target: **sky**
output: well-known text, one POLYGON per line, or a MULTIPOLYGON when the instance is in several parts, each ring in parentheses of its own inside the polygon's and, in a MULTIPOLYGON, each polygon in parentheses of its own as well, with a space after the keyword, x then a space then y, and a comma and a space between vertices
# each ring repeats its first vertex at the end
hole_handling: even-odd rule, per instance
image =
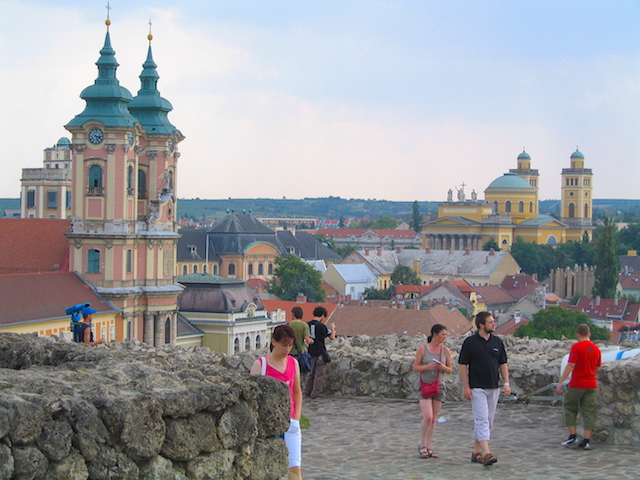
MULTIPOLYGON (((153 56, 160 76, 158 91, 175 107, 168 117, 186 138, 179 144, 178 197, 203 199, 339 197, 401 201, 445 201, 448 192, 464 184, 468 199, 474 189, 481 199, 488 184, 517 165, 517 157, 525 148, 539 174, 540 200, 560 198, 560 173, 577 147, 585 156, 585 167, 594 169, 594 198, 640 199, 640 0, 183 0, 177 1, 110 0, 111 40, 119 64, 117 80, 135 96, 148 46, 147 36, 151 19, 153 56)), ((21 168, 41 168, 43 150, 69 134, 63 126, 85 108, 79 93, 97 79, 96 62, 105 37, 106 1, 84 0, 60 1, 0 0, 0 129, 4 153, 0 197, 19 197, 21 168)))

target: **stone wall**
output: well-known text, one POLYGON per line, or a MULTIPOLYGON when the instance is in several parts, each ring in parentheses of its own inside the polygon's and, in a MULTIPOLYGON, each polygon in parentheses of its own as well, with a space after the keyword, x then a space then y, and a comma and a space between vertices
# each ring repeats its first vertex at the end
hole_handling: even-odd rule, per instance
MULTIPOLYGON (((288 472, 286 446, 277 436, 288 428, 288 391, 284 384, 270 378, 236 374, 221 366, 225 358, 206 349, 153 348, 139 343, 109 344, 97 347, 67 343, 45 337, 39 338, 2 334, 0 338, 0 480, 53 479, 79 480, 84 479, 230 479, 279 479, 288 472)), ((241 365, 244 372, 250 369, 249 365, 241 365)))
MULTIPOLYGON (((9 479, 234 479, 276 480, 287 473, 286 446, 277 436, 287 428, 289 411, 287 387, 273 379, 247 375, 256 355, 251 351, 229 357, 201 348, 189 350, 172 347, 155 348, 137 342, 113 343, 95 347, 66 343, 53 338, 38 338, 1 334, 0 339, 0 480, 9 479)), ((326 394, 412 399, 418 398, 418 375, 411 370, 416 349, 426 338, 389 336, 370 338, 362 336, 328 342, 333 361, 329 365, 326 394)), ((605 363, 599 375, 600 412, 594 440, 614 444, 640 446, 640 356, 628 360, 605 363)), ((508 350, 512 390, 522 399, 559 378, 561 361, 573 342, 503 337, 508 350)), ((454 362, 454 374, 443 376, 449 402, 461 400, 461 386, 456 362, 462 339, 448 339, 454 362)))

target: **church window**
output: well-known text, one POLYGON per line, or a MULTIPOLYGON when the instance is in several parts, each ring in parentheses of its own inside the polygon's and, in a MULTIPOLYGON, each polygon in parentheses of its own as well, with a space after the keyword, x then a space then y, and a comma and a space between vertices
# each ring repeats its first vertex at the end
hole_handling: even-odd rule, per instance
POLYGON ((260 276, 264 275, 264 268, 262 263, 261 263, 259 264, 258 265, 258 275, 260 276))
POLYGON ((523 213, 524 213, 524 202, 522 201, 520 201, 518 205, 518 212, 523 213))
POLYGON ((228 276, 235 276, 236 272, 236 268, 235 264, 231 263, 228 266, 228 276))
POLYGON ((66 209, 71 209, 71 204, 72 196, 71 191, 67 191, 66 194, 66 209))
POLYGON ((193 273, 196 274, 198 273, 198 265, 193 265, 193 273))
POLYGON ((268 275, 273 275, 273 264, 270 263, 268 266, 268 275))
POLYGON ((47 194, 47 208, 57 208, 57 191, 48 191, 47 194))
POLYGON ((547 242, 545 242, 549 245, 557 245, 558 243, 556 238, 554 235, 550 235, 547 239, 547 242))
POLYGON ((91 165, 89 172, 89 187, 96 187, 100 188, 103 186, 102 177, 102 168, 98 165, 91 165))
POLYGON ((248 275, 252 276, 253 274, 253 264, 249 264, 248 267, 248 275))
POLYGON ((88 249, 87 273, 100 273, 100 251, 96 249, 88 249))
POLYGON ((134 171, 132 166, 127 167, 127 193, 129 196, 133 196, 134 192, 134 171))
POLYGON ((571 202, 568 206, 568 217, 570 218, 574 218, 575 216, 575 205, 572 203, 571 202))
POLYGON ((35 190, 29 190, 27 193, 27 208, 31 208, 35 207, 35 190))
POLYGON ((185 275, 189 274, 188 273, 188 267, 187 265, 183 265, 183 270, 182 274, 185 275))
POLYGON ((203 267, 203 272, 204 274, 208 273, 208 265, 205 264, 203 267))
POLYGON ((511 201, 506 201, 505 204, 505 212, 507 213, 511 213, 511 201))
POLYGON ((529 207, 529 212, 532 213, 533 213, 533 202, 530 202, 529 207))
POLYGON ((165 333, 164 343, 166 344, 170 344, 171 342, 171 319, 169 318, 168 317, 165 323, 165 328, 164 335, 165 333))
POLYGON ((138 171, 138 198, 141 199, 145 199, 147 198, 146 177, 146 173, 144 170, 140 169, 138 171))
POLYGON ((234 352, 235 354, 239 353, 240 349, 240 342, 238 338, 235 338, 234 343, 234 352))
POLYGON ((246 336, 245 341, 245 350, 248 351, 251 349, 251 341, 249 336, 246 336))
POLYGON ((261 348, 261 339, 260 335, 257 335, 255 341, 255 349, 257 350, 261 348))
POLYGON ((126 273, 131 273, 132 271, 132 250, 130 249, 129 248, 126 252, 126 273))
POLYGON ((213 267, 213 274, 216 275, 218 274, 218 267, 219 266, 215 265, 213 267))
POLYGON ((587 218, 589 217, 589 206, 586 202, 584 205, 584 217, 587 218))
POLYGON ((494 201, 493 204, 493 213, 496 214, 498 213, 499 204, 498 201, 494 201))

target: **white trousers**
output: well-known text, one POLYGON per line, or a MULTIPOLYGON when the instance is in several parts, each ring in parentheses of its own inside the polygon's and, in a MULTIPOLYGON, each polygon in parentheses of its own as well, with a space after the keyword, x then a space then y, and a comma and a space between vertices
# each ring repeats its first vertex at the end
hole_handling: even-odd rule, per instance
POLYGON ((298 420, 291 418, 290 421, 290 426, 283 436, 288 449, 289 455, 288 457, 289 461, 289 468, 297 467, 301 467, 301 451, 302 441, 300 424, 298 420))
POLYGON ((489 441, 496 409, 500 393, 500 389, 490 389, 472 388, 472 408, 474 419, 474 438, 478 441, 489 441))

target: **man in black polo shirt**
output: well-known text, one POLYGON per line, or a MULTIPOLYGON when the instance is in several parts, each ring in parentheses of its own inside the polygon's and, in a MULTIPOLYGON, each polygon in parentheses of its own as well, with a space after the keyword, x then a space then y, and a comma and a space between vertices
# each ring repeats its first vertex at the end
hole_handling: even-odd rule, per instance
POLYGON ((505 395, 510 395, 509 376, 506 353, 502 340, 498 337, 492 334, 495 329, 495 320, 489 312, 479 312, 475 318, 475 324, 478 329, 477 333, 465 339, 460 352, 459 359, 460 374, 465 398, 472 401, 472 407, 474 418, 474 446, 471 461, 487 466, 497 462, 497 457, 490 452, 489 443, 495 412, 500 394, 499 377, 502 376, 505 395))

